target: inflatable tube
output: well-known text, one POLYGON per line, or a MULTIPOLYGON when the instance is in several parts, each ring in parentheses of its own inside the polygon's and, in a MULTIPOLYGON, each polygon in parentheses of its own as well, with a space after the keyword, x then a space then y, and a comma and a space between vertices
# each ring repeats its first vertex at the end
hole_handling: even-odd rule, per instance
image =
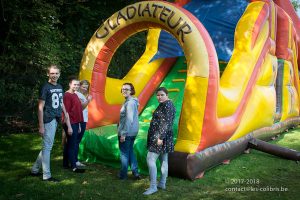
POLYGON ((265 142, 261 140, 257 139, 254 138, 249 141, 249 147, 257 150, 271 154, 279 157, 291 160, 299 161, 300 159, 300 152, 298 152, 295 150, 290 149, 282 147, 265 142))
MULTIPOLYGON (((249 142, 255 138, 262 140, 268 141, 275 136, 285 131, 290 128, 294 128, 296 124, 300 124, 300 117, 294 117, 282 122, 277 123, 269 127, 265 127, 254 131, 240 138, 233 141, 230 141, 207 148, 205 150, 192 154, 180 152, 175 152, 169 155, 169 172, 170 176, 173 176, 191 180, 202 178, 205 171, 209 169, 217 166, 242 154, 249 148, 249 142)), ((299 159, 299 153, 292 152, 292 158, 299 159)))

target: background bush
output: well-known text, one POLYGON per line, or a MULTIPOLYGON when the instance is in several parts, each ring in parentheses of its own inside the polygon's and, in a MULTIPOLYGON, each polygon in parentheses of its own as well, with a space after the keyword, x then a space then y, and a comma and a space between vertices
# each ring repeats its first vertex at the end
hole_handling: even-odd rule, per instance
MULTIPOLYGON (((124 0, 103 1, 93 0, 83 0, 71 1, 59 0, 55 1, 37 0, 30 0, 26 1, 20 0, 1 0, 1 6, 2 14, 0 17, 1 24, 0 43, 0 126, 1 132, 17 132, 30 131, 37 126, 37 118, 36 114, 37 108, 38 91, 41 85, 47 81, 46 73, 46 69, 49 64, 54 63, 60 66, 62 71, 60 82, 66 90, 67 88, 67 77, 71 75, 78 75, 80 63, 84 50, 92 35, 106 19, 119 10, 136 1, 124 0)), ((122 44, 113 57, 109 69, 109 76, 122 78, 145 50, 145 33, 142 32, 128 39, 122 44)))

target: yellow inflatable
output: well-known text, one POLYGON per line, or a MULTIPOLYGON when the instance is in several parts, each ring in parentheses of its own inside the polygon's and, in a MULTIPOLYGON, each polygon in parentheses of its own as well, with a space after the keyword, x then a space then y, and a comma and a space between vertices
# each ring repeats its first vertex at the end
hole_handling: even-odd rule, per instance
MULTIPOLYGON (((290 18, 292 11, 286 8, 282 8, 278 5, 290 5, 290 2, 263 0, 250 2, 235 28, 234 47, 232 56, 220 79, 218 59, 214 45, 204 26, 189 12, 176 4, 160 1, 143 1, 128 6, 115 13, 101 25, 92 37, 86 49, 81 63, 80 78, 90 80, 93 101, 89 106, 89 117, 88 128, 92 128, 117 123, 119 110, 123 100, 121 96, 117 93, 124 82, 132 82, 136 87, 137 95, 141 104, 140 111, 142 111, 150 97, 173 65, 175 59, 160 59, 150 62, 157 52, 158 38, 161 29, 167 31, 176 38, 183 50, 187 63, 187 76, 185 82, 184 96, 178 125, 178 135, 175 147, 175 152, 170 158, 170 162, 183 162, 185 166, 177 167, 173 173, 183 173, 191 179, 198 178, 205 169, 232 157, 246 149, 248 141, 254 137, 260 137, 268 132, 274 135, 288 127, 297 125, 300 121, 299 116, 299 95, 298 50, 300 42, 297 28, 300 22, 290 18), (129 37, 138 32, 149 29, 146 49, 143 55, 122 80, 106 77, 110 60, 117 48, 129 37), (204 166, 199 163, 207 162, 204 166)), ((181 4, 188 2, 181 0, 181 4)))

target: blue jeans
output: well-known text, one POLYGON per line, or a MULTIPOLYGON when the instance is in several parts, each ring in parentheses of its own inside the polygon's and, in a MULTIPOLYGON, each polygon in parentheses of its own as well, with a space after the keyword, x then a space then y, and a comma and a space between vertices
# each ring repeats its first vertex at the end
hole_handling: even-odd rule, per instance
POLYGON ((120 136, 118 137, 119 141, 120 156, 121 164, 121 168, 119 176, 120 179, 126 179, 127 177, 128 165, 130 165, 132 172, 134 176, 138 176, 139 175, 138 170, 138 165, 136 157, 134 153, 133 146, 136 136, 126 136, 125 141, 121 143, 120 140, 120 136))
POLYGON ((86 122, 81 122, 80 124, 81 130, 80 134, 79 132, 77 136, 76 146, 75 153, 76 157, 76 161, 77 163, 78 159, 79 146, 83 136, 86 129, 86 122))
POLYGON ((44 128, 45 130, 44 134, 42 138, 42 149, 39 154, 34 164, 31 169, 32 173, 38 173, 41 166, 42 166, 43 174, 43 179, 46 179, 51 178, 50 165, 50 156, 53 145, 54 140, 55 136, 56 129, 57 127, 57 123, 56 119, 53 119, 51 122, 47 123, 44 124, 44 128))
POLYGON ((71 126, 73 131, 71 136, 69 135, 68 134, 67 126, 65 125, 63 126, 65 133, 66 131, 67 140, 64 146, 63 155, 63 166, 67 168, 68 166, 69 168, 69 161, 72 169, 76 168, 76 164, 77 156, 76 152, 77 140, 79 128, 80 123, 74 123, 76 124, 71 124, 71 126))
POLYGON ((150 188, 156 188, 157 186, 157 182, 156 184, 157 178, 157 171, 156 162, 157 158, 159 158, 161 165, 161 175, 159 184, 161 185, 165 185, 168 174, 168 153, 160 154, 159 154, 152 152, 148 152, 147 157, 147 164, 149 169, 150 181, 150 188))

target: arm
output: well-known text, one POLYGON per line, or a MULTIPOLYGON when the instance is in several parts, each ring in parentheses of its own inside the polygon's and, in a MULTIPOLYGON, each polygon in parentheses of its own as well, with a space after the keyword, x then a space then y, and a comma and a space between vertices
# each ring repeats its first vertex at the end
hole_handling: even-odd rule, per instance
POLYGON ((39 129, 39 133, 42 137, 43 136, 45 131, 44 128, 43 113, 44 113, 43 110, 44 112, 45 101, 43 100, 39 100, 38 103, 38 115, 39 129))
POLYGON ((88 105, 91 101, 92 100, 92 96, 90 95, 88 95, 87 100, 85 102, 81 102, 82 106, 83 111, 88 105))
POLYGON ((166 136, 168 131, 172 129, 175 112, 175 109, 174 109, 172 104, 166 104, 161 113, 162 113, 161 117, 160 118, 160 124, 159 126, 160 128, 158 132, 159 132, 158 139, 158 145, 161 145, 163 140, 164 140, 166 136))
MULTIPOLYGON (((71 135, 72 133, 72 129, 71 127, 68 113, 67 113, 64 105, 62 102, 61 107, 62 105, 62 109, 64 116, 64 121, 66 124, 68 128, 68 135, 71 130, 71 135)), ((63 148, 66 142, 66 131, 65 133, 64 129, 62 129, 62 146, 63 148)))
POLYGON ((65 107, 63 102, 62 104, 62 108, 64 115, 65 116, 64 121, 66 124, 68 128, 68 135, 72 135, 73 130, 72 129, 69 116, 68 112, 67 112, 65 107))
POLYGON ((135 105, 133 102, 129 101, 127 104, 126 109, 126 126, 127 132, 132 129, 134 117, 134 113, 135 105))
POLYGON ((126 122, 124 128, 120 134, 121 134, 120 142, 121 140, 121 142, 125 141, 126 134, 128 133, 128 129, 129 131, 132 127, 133 123, 134 118, 133 120, 134 114, 134 108, 135 104, 134 103, 129 101, 127 104, 125 110, 126 108, 126 122))

